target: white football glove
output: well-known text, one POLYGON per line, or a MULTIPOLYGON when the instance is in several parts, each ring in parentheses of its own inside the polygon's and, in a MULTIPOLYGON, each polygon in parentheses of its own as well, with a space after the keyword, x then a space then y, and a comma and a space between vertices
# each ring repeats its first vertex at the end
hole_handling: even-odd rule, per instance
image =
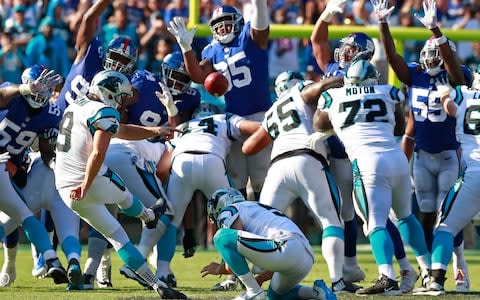
POLYGON ((424 12, 424 16, 423 17, 415 13, 415 17, 426 27, 429 29, 434 29, 432 28, 438 27, 436 13, 436 0, 424 0, 423 5, 424 12))
POLYGON ((169 23, 168 31, 174 35, 183 53, 187 52, 193 49, 191 47, 196 30, 194 26, 190 32, 186 27, 184 18, 180 17, 175 17, 169 23))
POLYGON ((395 8, 394 6, 388 8, 388 0, 370 0, 371 3, 374 9, 374 13, 379 23, 388 23, 388 19, 391 14, 395 8))
POLYGON ((163 92, 156 91, 155 94, 159 100, 163 105, 165 108, 167 112, 168 116, 172 117, 177 115, 178 113, 178 109, 175 104, 173 100, 173 97, 168 88, 162 82, 158 82, 159 85, 162 91, 163 92))
POLYGON ((320 17, 320 21, 321 20, 325 22, 330 23, 335 15, 339 13, 343 13, 344 9, 347 4, 347 0, 329 0, 325 8, 320 17))
POLYGON ((19 90, 22 95, 28 95, 33 94, 40 93, 44 91, 48 91, 55 87, 56 85, 60 84, 63 80, 62 76, 56 73, 52 70, 44 69, 38 78, 32 82, 28 84, 22 84, 19 86, 19 90))
POLYGON ((453 87, 451 86, 447 77, 443 77, 436 80, 435 84, 436 84, 437 91, 439 96, 442 98, 445 96, 450 95, 450 94, 453 89, 453 87))
POLYGON ((4 164, 5 163, 10 159, 10 155, 9 152, 4 152, 6 153, 1 153, 0 156, 0 164, 4 164))

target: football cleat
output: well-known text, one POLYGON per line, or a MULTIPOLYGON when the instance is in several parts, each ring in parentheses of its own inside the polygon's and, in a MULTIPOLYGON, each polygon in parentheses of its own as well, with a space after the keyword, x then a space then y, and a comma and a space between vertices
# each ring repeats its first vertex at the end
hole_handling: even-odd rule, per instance
POLYGON ((325 300, 336 300, 337 298, 334 292, 328 288, 323 280, 315 280, 313 286, 314 295, 314 299, 325 300))
POLYGON ((167 277, 163 276, 159 277, 159 281, 160 280, 165 283, 168 287, 177 287, 177 283, 175 275, 172 273, 171 273, 166 276, 167 277))
POLYGON ((433 296, 437 296, 444 295, 445 293, 443 285, 432 280, 429 284, 427 288, 413 292, 413 295, 418 295, 433 296))
POLYGON ((138 282, 138 283, 144 287, 151 289, 153 288, 143 279, 135 273, 132 269, 125 265, 120 268, 120 274, 129 279, 131 279, 138 282))
POLYGON ((67 276, 67 272, 66 271, 61 264, 58 258, 54 258, 46 261, 47 269, 46 277, 51 277, 54 281, 55 284, 58 284, 69 283, 67 276))
POLYGON ((47 269, 46 264, 45 266, 45 261, 42 254, 39 254, 37 258, 36 256, 34 259, 34 266, 32 269, 32 276, 35 277, 42 277, 46 275, 47 269))
POLYGON ((156 286, 153 288, 161 297, 161 299, 187 299, 186 295, 174 289, 166 287, 160 287, 156 286))
POLYGON ((94 288, 94 283, 95 279, 94 275, 88 274, 84 274, 83 277, 83 286, 84 290, 93 290, 94 288))
POLYGON ((335 294, 346 293, 355 293, 358 289, 362 288, 362 287, 350 282, 346 281, 343 280, 345 279, 340 279, 340 280, 334 283, 332 283, 332 290, 335 294))
POLYGON ((412 269, 408 270, 401 270, 400 275, 401 273, 400 284, 400 291, 403 293, 408 293, 410 292, 414 289, 417 279, 418 281, 419 275, 412 269))
POLYGON ((366 296, 370 295, 381 294, 387 296, 397 296, 402 294, 399 288, 397 281, 389 278, 386 275, 382 274, 376 281, 374 285, 366 288, 362 288, 356 291, 356 295, 361 296, 366 296))
POLYGON ((238 283, 239 281, 237 277, 233 276, 232 277, 225 280, 221 282, 214 285, 211 289, 211 291, 233 291, 237 289, 238 283))
POLYGON ((77 259, 71 259, 68 266, 67 275, 68 281, 67 290, 83 290, 83 278, 81 270, 80 265, 77 259))
MULTIPOLYGON (((97 286, 100 288, 110 288, 112 287, 111 274, 111 257, 109 253, 105 252, 101 259, 99 267, 97 269, 96 276, 97 286)), ((108 248, 107 251, 109 251, 108 248)))
POLYGON ((365 278, 365 274, 358 264, 352 265, 352 266, 344 264, 343 269, 343 279, 347 282, 359 282, 364 280, 365 278))
POLYGON ((234 298, 233 300, 262 300, 266 299, 266 297, 265 293, 261 288, 260 290, 254 293, 243 292, 242 294, 234 298))

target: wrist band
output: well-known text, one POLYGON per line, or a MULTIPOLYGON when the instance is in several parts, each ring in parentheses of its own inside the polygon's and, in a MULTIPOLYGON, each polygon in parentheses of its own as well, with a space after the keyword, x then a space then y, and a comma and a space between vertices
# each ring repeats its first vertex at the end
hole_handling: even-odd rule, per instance
POLYGON ((442 35, 441 37, 434 39, 436 45, 439 46, 442 44, 446 43, 447 41, 447 40, 446 36, 442 35))
POLYGON ((30 87, 30 85, 28 84, 20 84, 18 87, 20 94, 24 96, 26 95, 30 95, 32 93, 30 87))
POLYGON ((403 137, 405 139, 412 140, 410 141, 415 141, 415 138, 406 134, 404 134, 403 137))

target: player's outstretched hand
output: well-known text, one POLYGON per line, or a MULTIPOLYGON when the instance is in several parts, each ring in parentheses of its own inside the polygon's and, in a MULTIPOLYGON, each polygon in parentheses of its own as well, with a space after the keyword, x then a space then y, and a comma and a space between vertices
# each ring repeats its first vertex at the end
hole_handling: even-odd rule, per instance
POLYGON ((436 0, 424 0, 423 2, 424 16, 418 15, 420 14, 415 13, 415 16, 426 28, 431 29, 438 27, 436 13, 436 0))
POLYGON ((388 19, 391 14, 395 8, 394 6, 388 8, 388 0, 370 0, 371 3, 374 9, 374 12, 377 19, 379 23, 388 23, 388 19))
POLYGON ((169 26, 167 30, 174 35, 183 53, 190 51, 192 42, 197 29, 194 27, 189 31, 186 26, 184 18, 180 17, 174 17, 172 21, 169 22, 169 26))
POLYGON ((203 267, 201 271, 202 275, 202 277, 204 277, 208 275, 216 275, 229 274, 231 273, 227 271, 225 267, 225 264, 221 263, 211 262, 211 263, 203 267))
POLYGON ((166 85, 161 82, 158 82, 159 85, 161 89, 161 92, 157 91, 156 90, 155 94, 159 100, 166 109, 168 116, 172 117, 178 114, 178 110, 174 102, 172 94, 171 94, 169 89, 166 85))
POLYGON ((330 23, 334 15, 338 14, 343 12, 347 4, 347 0, 329 0, 326 7, 322 13, 320 17, 321 20, 325 22, 330 23))
POLYGON ((39 77, 31 83, 30 84, 30 89, 32 93, 37 93, 50 90, 63 81, 62 75, 56 74, 54 70, 50 70, 46 69, 44 70, 43 70, 39 77))

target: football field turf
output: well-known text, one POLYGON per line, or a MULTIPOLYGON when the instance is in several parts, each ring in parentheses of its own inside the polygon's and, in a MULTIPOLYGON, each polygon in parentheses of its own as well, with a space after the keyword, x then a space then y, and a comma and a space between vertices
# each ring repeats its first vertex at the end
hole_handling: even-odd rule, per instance
MULTIPOLYGON (((116 255, 112 255, 113 260, 112 273, 113 288, 107 289, 97 289, 86 292, 81 291, 65 292, 65 285, 55 285, 50 278, 36 279, 31 276, 32 261, 30 251, 30 246, 22 245, 19 250, 17 260, 17 279, 11 287, 5 288, 0 288, 0 299, 4 300, 39 299, 97 299, 101 300, 114 299, 159 299, 152 291, 146 290, 134 281, 125 278, 117 272, 121 265, 120 259, 116 255)), ((233 292, 211 292, 210 288, 216 283, 224 279, 217 276, 208 276, 203 278, 199 275, 202 267, 212 261, 219 261, 219 255, 213 250, 200 250, 192 258, 184 259, 178 247, 173 263, 173 268, 178 281, 178 289, 183 292, 191 299, 231 299, 241 293, 240 288, 233 292)), ((466 255, 469 266, 472 292, 468 294, 458 294, 451 292, 438 299, 480 299, 480 254, 480 250, 466 250, 466 255)), ((302 283, 306 285, 311 285, 315 279, 324 279, 329 285, 328 272, 319 248, 315 246, 316 262, 311 272, 302 283)), ((359 261, 361 266, 367 274, 367 279, 361 284, 369 285, 374 281, 377 275, 377 270, 370 252, 364 245, 359 251, 359 261)), ((453 275, 451 269, 447 273, 446 291, 454 291, 453 275)), ((378 299, 385 298, 380 296, 362 297, 341 294, 338 299, 378 299)), ((401 299, 431 299, 434 297, 404 295, 401 299)), ((411 262, 416 264, 412 252, 407 252, 411 262)), ((82 259, 82 267, 85 260, 86 248, 84 248, 82 259)), ((3 263, 3 249, 0 249, 0 258, 3 263)), ((60 257, 66 268, 64 256, 60 257)))

